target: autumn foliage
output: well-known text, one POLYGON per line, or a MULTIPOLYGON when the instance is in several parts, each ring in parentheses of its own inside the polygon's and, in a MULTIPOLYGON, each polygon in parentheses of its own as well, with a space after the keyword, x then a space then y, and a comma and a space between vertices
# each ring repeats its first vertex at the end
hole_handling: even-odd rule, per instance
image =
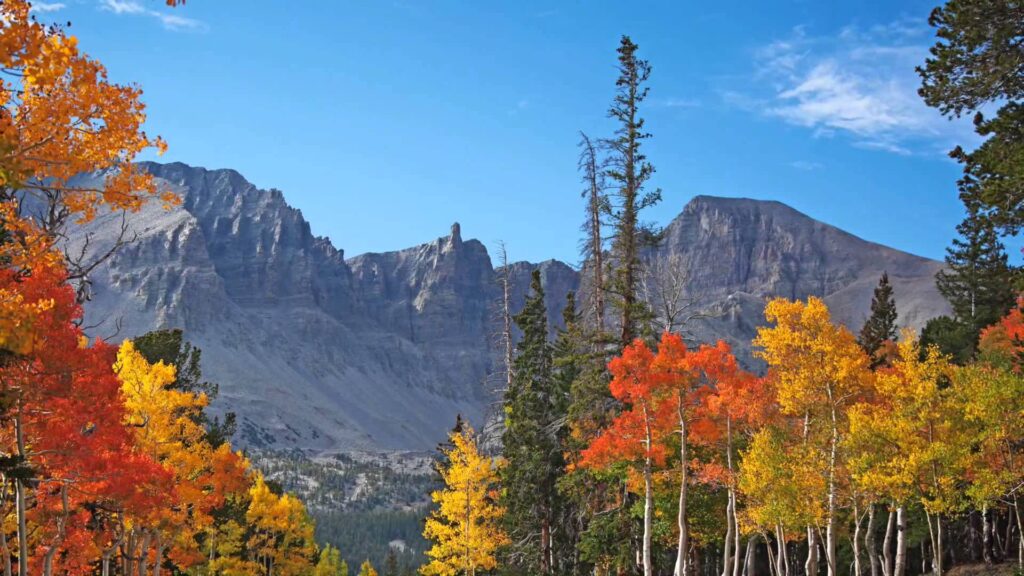
POLYGON ((301 501, 273 491, 230 444, 210 445, 202 423, 208 400, 202 393, 174 388, 176 366, 148 362, 129 340, 118 347, 87 337, 81 328, 82 312, 62 253, 56 244, 65 223, 92 219, 102 210, 136 211, 151 197, 172 204, 177 198, 158 190, 151 176, 140 172, 131 161, 145 148, 165 146, 140 130, 145 117, 140 88, 111 83, 102 65, 79 51, 76 39, 59 28, 36 23, 25 0, 0 2, 0 306, 0 514, 0 570, 5 574, 149 574, 174 573, 240 575, 261 574, 300 575, 312 573, 316 553, 312 524, 301 501), (99 186, 77 176, 87 173, 102 173, 99 186), (37 209, 30 218, 26 205, 37 209))

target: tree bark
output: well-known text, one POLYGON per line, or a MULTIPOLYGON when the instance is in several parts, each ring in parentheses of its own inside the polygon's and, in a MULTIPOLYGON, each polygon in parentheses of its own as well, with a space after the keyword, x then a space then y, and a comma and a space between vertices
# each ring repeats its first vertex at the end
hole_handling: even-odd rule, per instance
POLYGON ((1018 493, 1014 491, 1013 498, 1013 502, 1014 514, 1018 530, 1018 567, 1019 571, 1024 572, 1024 518, 1022 518, 1018 493))
MULTIPOLYGON (((17 536, 19 549, 18 562, 18 576, 28 576, 28 535, 26 509, 26 488, 23 478, 17 478, 15 483, 16 495, 17 536)), ((22 405, 19 398, 15 419, 16 439, 19 458, 23 463, 27 461, 22 416, 22 405)))
POLYGON ((896 552, 893 576, 905 576, 906 562, 907 541, 905 512, 903 506, 898 506, 896 512, 896 552))
POLYGON ((838 455, 839 436, 838 421, 836 411, 836 402, 830 387, 829 398, 832 405, 831 413, 832 429, 828 478, 828 494, 826 528, 825 554, 827 562, 827 576, 837 576, 836 533, 835 529, 837 501, 836 470, 838 455))
POLYGON ((754 574, 755 568, 757 537, 756 532, 755 534, 751 534, 747 541, 742 572, 740 576, 757 576, 754 574))
POLYGON ((894 561, 892 551, 893 540, 895 528, 896 516, 895 509, 890 508, 887 523, 885 536, 883 542, 883 552, 884 563, 882 567, 884 576, 894 576, 894 561))
POLYGON ((991 530, 989 518, 989 509, 986 503, 982 508, 981 514, 982 522, 982 554, 983 560, 986 565, 993 565, 993 560, 991 546, 991 530))
POLYGON ((881 569, 878 553, 876 546, 876 526, 875 522, 876 506, 873 501, 869 506, 868 524, 864 540, 871 572, 871 576, 880 576, 881 569))
POLYGON ((646 406, 642 409, 645 425, 645 446, 646 450, 643 473, 645 490, 644 501, 643 535, 642 550, 642 562, 644 576, 653 576, 653 568, 651 554, 651 550, 653 515, 653 497, 652 464, 650 453, 652 447, 653 437, 646 406))
POLYGON ((805 574, 808 576, 813 576, 819 573, 817 532, 816 528, 812 526, 807 526, 807 533, 808 552, 805 564, 805 574))
POLYGON ((861 561, 860 537, 862 521, 856 500, 854 500, 853 511, 855 522, 855 528, 852 541, 854 567, 854 576, 862 576, 861 561))
POLYGON ((685 411, 685 395, 680 391, 678 401, 678 414, 680 429, 680 490, 678 504, 678 512, 677 521, 679 534, 677 545, 677 555, 674 572, 674 576, 686 576, 689 570, 688 561, 689 542, 687 520, 688 463, 687 436, 687 421, 685 411))
POLYGON ((741 534, 739 528, 736 491, 734 487, 730 486, 729 494, 732 504, 732 515, 731 519, 734 527, 734 544, 733 548, 735 557, 732 576, 741 576, 741 565, 739 556, 739 552, 741 544, 741 534))

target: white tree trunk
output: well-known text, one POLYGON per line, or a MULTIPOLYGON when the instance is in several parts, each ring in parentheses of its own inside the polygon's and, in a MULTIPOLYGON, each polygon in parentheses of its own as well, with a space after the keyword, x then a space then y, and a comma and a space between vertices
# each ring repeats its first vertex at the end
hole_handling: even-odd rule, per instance
POLYGON ((808 553, 805 564, 805 575, 812 576, 819 574, 818 550, 817 533, 816 528, 808 525, 807 530, 808 553))
POLYGON ((904 508, 900 505, 896 510, 896 550, 893 576, 905 576, 907 547, 906 532, 907 528, 904 508))
POLYGON ((674 576, 685 576, 689 573, 688 559, 689 545, 687 519, 688 462, 687 441, 687 425, 684 401, 684 395, 680 392, 678 400, 679 404, 678 413, 680 432, 680 488, 677 519, 678 529, 677 556, 674 571, 674 576))

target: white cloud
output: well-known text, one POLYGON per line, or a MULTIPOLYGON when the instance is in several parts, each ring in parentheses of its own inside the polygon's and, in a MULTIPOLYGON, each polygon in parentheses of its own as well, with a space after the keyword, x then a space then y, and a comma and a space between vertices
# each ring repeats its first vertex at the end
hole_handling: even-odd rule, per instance
POLYGON ((206 30, 205 24, 197 20, 187 18, 172 14, 162 13, 153 11, 151 15, 159 19, 164 27, 169 30, 177 31, 186 30, 206 30))
POLYGON ((798 160, 790 163, 790 166, 798 170, 807 171, 813 171, 822 169, 824 166, 823 164, 816 162, 804 160, 798 160))
POLYGON ((143 6, 136 2, 129 0, 103 0, 102 7, 116 14, 143 14, 148 11, 143 6))
POLYGON ((150 9, 133 0, 101 0, 101 9, 106 10, 118 15, 137 15, 153 18, 160 22, 165 29, 173 31, 201 31, 206 29, 205 23, 189 18, 167 12, 150 9))
POLYGON ((687 98, 672 97, 664 99, 654 100, 653 105, 668 108, 694 108, 700 106, 700 101, 693 98, 687 98))
POLYGON ((31 12, 40 13, 47 13, 59 11, 67 6, 63 3, 59 3, 37 2, 32 2, 31 8, 31 12))
POLYGON ((924 22, 902 20, 865 29, 848 25, 833 36, 811 37, 803 27, 795 28, 789 36, 761 47, 754 54, 755 71, 749 81, 752 88, 722 91, 723 100, 728 104, 809 129, 814 137, 844 136, 860 147, 902 154, 920 151, 945 152, 956 143, 973 142, 972 130, 968 122, 949 122, 936 111, 926 106, 917 94, 919 80, 914 68, 925 60, 932 33, 924 22))

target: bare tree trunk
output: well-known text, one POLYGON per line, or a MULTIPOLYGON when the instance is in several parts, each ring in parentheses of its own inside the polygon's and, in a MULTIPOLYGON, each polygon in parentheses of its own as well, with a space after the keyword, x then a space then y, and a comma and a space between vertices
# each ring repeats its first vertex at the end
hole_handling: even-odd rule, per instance
POLYGON ((651 464, 649 456, 645 461, 644 468, 645 497, 644 508, 643 531, 642 559, 644 576, 653 576, 653 569, 651 553, 653 515, 653 490, 651 464))
POLYGON ((143 536, 142 542, 140 547, 139 560, 137 564, 137 576, 147 576, 148 572, 148 562, 149 550, 152 537, 149 531, 146 531, 143 536))
POLYGON ((738 506, 736 491, 734 487, 730 485, 729 496, 732 502, 732 509, 733 513, 731 518, 734 528, 734 548, 735 559, 733 565, 733 572, 732 576, 741 576, 742 569, 739 556, 739 552, 741 544, 741 535, 739 527, 738 514, 737 506, 738 506))
POLYGON ((159 533, 158 532, 156 539, 155 552, 155 556, 153 568, 153 576, 161 576, 162 568, 162 561, 164 549, 165 548, 159 533))
POLYGON ((62 484, 60 489, 61 491, 62 513, 57 521, 57 532, 49 549, 44 556, 43 567, 43 572, 44 576, 53 576, 53 561, 62 544, 66 534, 66 524, 70 511, 67 484, 62 484))
MULTIPOLYGON (((777 557, 772 545, 772 544, 765 534, 764 538, 769 561, 769 569, 772 576, 782 576, 781 569, 781 560, 777 557)), ((776 527, 776 535, 775 537, 776 545, 777 550, 778 534, 778 530, 776 527)), ((749 574, 745 576, 753 576, 749 574)))
POLYGON ((861 562, 860 537, 862 520, 856 499, 854 497, 853 508, 853 514, 855 521, 855 528, 852 540, 854 571, 854 576, 862 576, 861 562))
POLYGON ((812 526, 807 526, 807 533, 808 552, 805 564, 805 574, 808 576, 813 576, 819 573, 817 530, 812 526))
MULTIPOLYGON (((733 552, 732 548, 734 535, 734 511, 733 506, 732 491, 730 486, 726 510, 726 534, 723 545, 723 559, 721 576, 731 576, 733 565, 733 552)), ((726 422, 727 433, 726 437, 727 459, 727 465, 731 471, 731 420, 727 415, 726 422)), ((680 407, 682 404, 682 395, 680 398, 680 407)), ((683 441, 685 444, 685 436, 683 441)))
MULTIPOLYGON (((16 490, 16 501, 17 531, 19 551, 18 558, 18 576, 28 576, 28 534, 26 510, 26 494, 27 488, 23 479, 18 477, 15 484, 16 490)), ((22 417, 22 404, 19 398, 15 420, 15 427, 18 455, 22 462, 27 461, 22 417)))
POLYGON ((596 328, 599 333, 603 333, 605 327, 604 312, 605 314, 603 270, 603 257, 604 241, 602 237, 601 213, 604 202, 603 196, 604 186, 601 180, 601 171, 598 164, 595 146, 586 134, 581 133, 582 138, 580 144, 582 148, 579 164, 580 169, 584 171, 584 178, 587 188, 584 193, 588 198, 587 214, 588 218, 586 226, 588 234, 588 254, 592 268, 592 293, 590 294, 596 328))
POLYGON ((755 576, 755 552, 756 554, 757 537, 756 532, 755 534, 751 534, 747 541, 743 569, 740 576, 755 576))
POLYGON ((885 536, 883 542, 883 553, 884 563, 882 567, 884 576, 894 576, 894 561, 892 551, 893 539, 895 528, 896 510, 890 507, 885 536))
POLYGON ((652 528, 653 518, 653 497, 652 464, 650 453, 653 440, 648 413, 645 405, 643 412, 645 427, 645 444, 647 452, 645 456, 643 472, 645 493, 644 491, 644 499, 643 537, 642 546, 642 562, 644 576, 653 576, 653 568, 651 554, 652 528))
MULTIPOLYGON (((4 556, 3 563, 4 576, 12 576, 13 572, 12 557, 5 527, 0 522, 0 550, 4 556)), ((6 504, 8 492, 8 480, 5 474, 2 478, 2 485, 0 485, 0 507, 6 504)))
POLYGON ((991 547, 991 529, 989 519, 989 509, 986 503, 982 508, 981 514, 982 522, 982 557, 985 564, 990 566, 993 562, 991 547))
POLYGON ((1013 502, 1014 514, 1018 530, 1018 569, 1024 573, 1024 518, 1022 518, 1018 493, 1014 491, 1013 498, 1013 502))
MULTIPOLYGON (((674 576, 687 576, 689 567, 688 562, 689 542, 687 520, 688 461, 687 446, 687 420, 685 412, 685 395, 680 392, 678 400, 678 415, 680 430, 680 489, 678 505, 678 514, 677 521, 679 533, 677 545, 677 555, 674 572, 674 576)), ((650 442, 650 435, 648 431, 648 442, 650 442)), ((647 529, 645 525, 645 534, 647 529)))
POLYGON ((871 576, 880 576, 881 569, 878 553, 876 546, 876 526, 875 522, 876 506, 873 501, 869 506, 868 523, 864 540, 871 572, 871 576))
POLYGON ((503 348, 503 357, 505 372, 505 392, 511 389, 513 377, 513 365, 514 349, 512 337, 512 321, 510 297, 510 272, 506 247, 504 242, 499 242, 499 256, 501 264, 501 273, 499 277, 499 282, 502 288, 502 330, 501 337, 503 348))
POLYGON ((906 567, 906 552, 907 548, 906 533, 907 528, 906 525, 905 512, 903 506, 898 506, 896 512, 896 528, 897 532, 896 539, 896 552, 893 576, 904 576, 906 567))
POLYGON ((785 533, 785 529, 780 523, 779 528, 779 533, 780 537, 778 542, 780 553, 780 557, 782 560, 784 570, 784 574, 787 576, 790 574, 790 564, 787 541, 785 533))
POLYGON ((828 478, 828 501, 827 506, 825 555, 827 562, 827 576, 838 576, 836 548, 836 541, 837 537, 835 526, 836 521, 837 499, 836 471, 838 454, 839 438, 839 433, 835 402, 830 389, 829 398, 832 403, 831 415, 832 429, 828 478))

